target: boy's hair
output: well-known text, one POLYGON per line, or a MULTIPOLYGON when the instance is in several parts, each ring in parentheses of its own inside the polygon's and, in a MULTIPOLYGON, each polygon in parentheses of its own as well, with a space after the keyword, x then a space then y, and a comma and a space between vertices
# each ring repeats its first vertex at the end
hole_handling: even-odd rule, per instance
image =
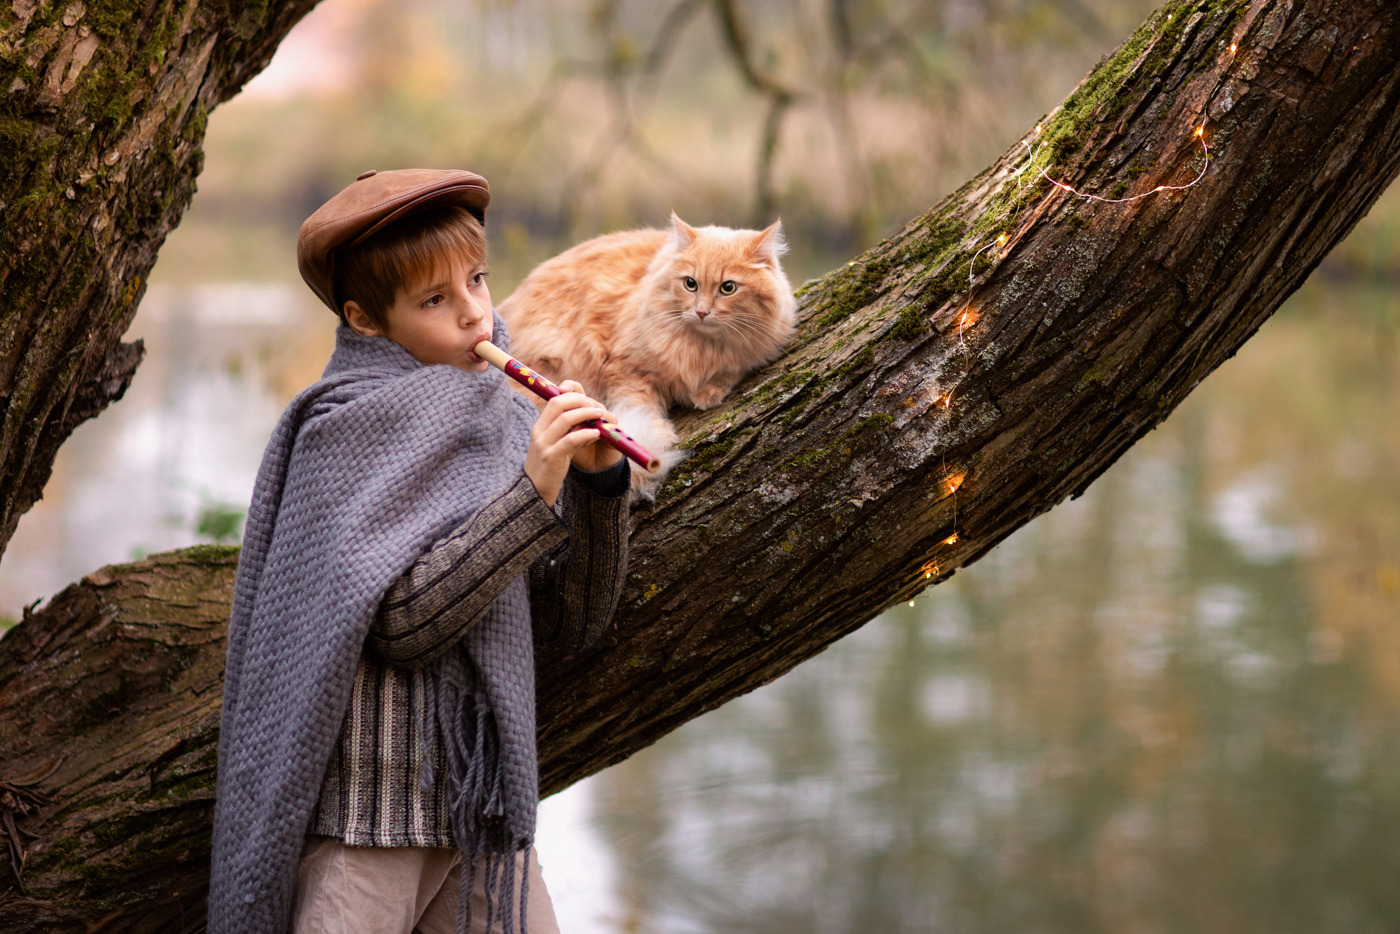
POLYGON ((425 280, 443 267, 461 264, 476 266, 486 261, 486 242, 482 223, 468 209, 454 204, 432 206, 399 219, 360 243, 337 251, 335 257, 334 290, 337 312, 344 321, 344 304, 352 299, 361 306, 374 324, 381 329, 386 328, 386 315, 398 292, 425 280))

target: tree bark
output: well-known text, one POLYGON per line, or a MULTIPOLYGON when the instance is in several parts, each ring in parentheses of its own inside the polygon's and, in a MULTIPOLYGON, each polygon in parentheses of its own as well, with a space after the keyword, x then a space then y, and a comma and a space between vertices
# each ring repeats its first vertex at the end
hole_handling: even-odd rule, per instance
POLYGON ((314 4, 316 0, 260 0, 13 0, 0 15, 0 281, 0 555, 22 515, 41 495, 58 448, 76 426, 122 396, 143 354, 142 344, 120 342, 137 309, 158 249, 189 203, 203 159, 202 144, 209 112, 264 67, 285 34, 314 4))
MULTIPOLYGON (((801 290, 802 330, 785 358, 740 386, 723 407, 679 420, 690 454, 652 502, 636 507, 628 584, 611 637, 584 654, 539 653, 542 786, 550 793, 625 757, 695 716, 776 677, 879 613, 982 555, 1029 519, 1083 490, 1257 329, 1367 210, 1400 169, 1400 6, 1388 0, 1171 1, 1002 159, 888 241, 801 290), (1084 199, 1046 181, 1039 169, 1080 190, 1116 200, 1171 185, 1140 199, 1115 203, 1084 199)), ((0 644, 0 780, 58 770, 35 787, 53 800, 18 823, 32 832, 23 898, 13 891, 0 908, 5 930, 180 930, 200 923, 225 618, 234 552, 199 548, 99 572, 64 592, 0 644)))

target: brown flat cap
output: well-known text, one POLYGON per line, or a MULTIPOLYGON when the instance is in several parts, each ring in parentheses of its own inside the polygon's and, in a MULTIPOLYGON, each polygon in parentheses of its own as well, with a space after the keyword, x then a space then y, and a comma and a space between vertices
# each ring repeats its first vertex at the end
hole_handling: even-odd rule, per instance
POLYGON ((334 293, 334 254, 336 250, 361 242, 397 219, 432 205, 460 204, 482 221, 490 198, 488 182, 482 176, 463 170, 405 169, 381 172, 368 171, 328 201, 304 222, 299 233, 297 250, 299 271, 314 293, 338 315, 334 293))

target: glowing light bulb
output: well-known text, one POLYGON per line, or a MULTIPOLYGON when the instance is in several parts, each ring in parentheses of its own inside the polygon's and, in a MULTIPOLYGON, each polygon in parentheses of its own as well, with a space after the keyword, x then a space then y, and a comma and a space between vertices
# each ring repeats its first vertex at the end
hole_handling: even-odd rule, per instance
POLYGON ((959 536, 956 532, 942 542, 942 544, 947 545, 951 545, 956 543, 959 539, 959 536))
POLYGON ((908 605, 911 607, 915 607, 915 602, 912 600, 910 600, 908 605))
POLYGON ((1008 240, 1008 235, 1005 233, 1000 234, 996 241, 998 245, 1005 245, 1008 240))
POLYGON ((1205 128, 1202 126, 1200 126, 1195 129, 1195 136, 1198 138, 1204 137, 1203 136, 1205 128))
POLYGON ((1237 51, 1238 47, 1237 44, 1232 42, 1230 46, 1229 45, 1229 50, 1230 54, 1234 55, 1237 51))

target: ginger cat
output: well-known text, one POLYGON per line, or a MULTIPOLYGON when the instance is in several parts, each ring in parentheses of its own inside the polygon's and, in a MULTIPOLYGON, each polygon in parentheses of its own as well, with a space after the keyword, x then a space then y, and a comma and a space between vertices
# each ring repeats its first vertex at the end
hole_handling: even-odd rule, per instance
POLYGON ((705 410, 718 404, 744 375, 779 357, 795 330, 795 301, 778 259, 785 250, 780 221, 761 231, 689 226, 673 213, 669 230, 648 229, 618 232, 587 241, 535 267, 516 292, 496 308, 509 326, 512 355, 554 380, 573 378, 617 415, 622 428, 663 460, 663 469, 652 475, 633 464, 633 484, 641 495, 652 496, 663 474, 685 455, 671 450, 677 436, 666 412, 677 403, 705 410))

